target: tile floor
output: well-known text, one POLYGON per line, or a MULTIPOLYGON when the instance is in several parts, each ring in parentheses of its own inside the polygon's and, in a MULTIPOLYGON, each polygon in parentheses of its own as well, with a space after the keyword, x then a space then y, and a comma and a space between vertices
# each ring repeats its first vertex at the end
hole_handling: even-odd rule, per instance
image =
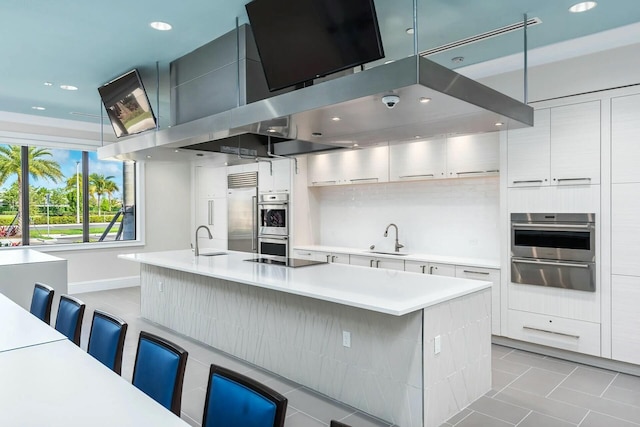
MULTIPOLYGON (((506 427, 510 426, 527 427, 539 426, 550 427, 617 427, 640 426, 640 378, 500 346, 492 345, 492 390, 446 422, 442 427, 506 427)), ((86 348, 93 309, 99 308, 121 317, 129 323, 123 359, 123 378, 131 379, 139 331, 144 330, 164 336, 187 349, 189 353, 183 392, 182 417, 193 426, 200 426, 204 403, 209 365, 215 363, 234 369, 263 382, 289 398, 286 427, 306 427, 327 426, 332 418, 357 427, 390 426, 388 424, 312 392, 306 388, 176 334, 141 319, 139 287, 115 290, 74 295, 88 304, 83 326, 82 347, 86 348)))

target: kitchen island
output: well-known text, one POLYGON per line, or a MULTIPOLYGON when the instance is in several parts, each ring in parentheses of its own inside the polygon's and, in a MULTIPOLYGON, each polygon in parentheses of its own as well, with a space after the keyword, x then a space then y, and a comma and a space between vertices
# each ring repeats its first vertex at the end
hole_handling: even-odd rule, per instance
POLYGON ((143 317, 294 381, 391 423, 404 427, 437 426, 490 389, 491 283, 487 282, 333 264, 322 264, 295 268, 244 261, 256 255, 229 251, 226 255, 195 257, 190 250, 120 255, 124 259, 141 263, 141 313, 143 317))

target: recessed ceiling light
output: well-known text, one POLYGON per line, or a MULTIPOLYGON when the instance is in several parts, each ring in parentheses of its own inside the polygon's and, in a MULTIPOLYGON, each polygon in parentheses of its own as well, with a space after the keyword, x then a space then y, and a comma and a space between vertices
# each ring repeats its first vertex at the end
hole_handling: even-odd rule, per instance
POLYGON ((181 151, 179 149, 175 149, 174 151, 175 153, 179 153, 181 151))
POLYGON ((499 127, 504 125, 504 123, 502 122, 497 122, 496 121, 495 126, 499 127))
POLYGON ((333 121, 339 121, 342 119, 339 117, 335 116, 330 119, 333 121))
POLYGON ((357 147, 360 145, 358 143, 354 143, 353 146, 353 147, 357 147))
POLYGON ((151 159, 153 157, 151 155, 147 155, 146 157, 147 159, 151 159))
POLYGON ((275 133, 276 131, 275 129, 271 128, 266 130, 268 131, 267 132, 271 133, 275 133))
POLYGON ((32 106, 31 108, 35 110, 42 111, 46 109, 45 107, 37 106, 32 106))
POLYGON ((464 57, 460 56, 459 56, 451 58, 453 59, 450 60, 455 63, 462 63, 464 61, 464 57))
POLYGON ((49 81, 43 83, 45 84, 43 85, 48 86, 53 86, 53 83, 51 82, 47 82, 49 81))
POLYGON ((419 97, 419 102, 423 104, 429 103, 431 100, 431 98, 425 97, 421 97, 420 99, 419 97))
POLYGON ((415 135, 414 137, 415 139, 419 139, 422 137, 419 135, 415 135))
POLYGON ((597 2, 593 1, 584 1, 586 2, 582 2, 575 4, 569 8, 569 11, 573 13, 579 13, 587 11, 596 7, 597 6, 597 2))
POLYGON ((59 86, 61 87, 60 88, 64 90, 73 91, 79 90, 78 89, 78 87, 72 85, 68 85, 64 84, 59 86))
POLYGON ((167 31, 172 29, 172 27, 169 23, 158 21, 154 21, 156 22, 151 22, 149 25, 154 29, 160 31, 167 31))
POLYGON ((411 35, 414 34, 414 28, 408 28, 405 30, 407 34, 411 35))

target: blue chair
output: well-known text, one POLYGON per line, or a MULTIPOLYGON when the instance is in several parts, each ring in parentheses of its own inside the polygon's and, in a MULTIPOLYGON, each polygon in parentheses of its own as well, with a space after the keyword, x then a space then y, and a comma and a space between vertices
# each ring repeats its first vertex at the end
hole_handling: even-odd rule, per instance
POLYGON ((332 420, 331 419, 330 426, 331 427, 351 427, 351 426, 338 421, 332 420))
POLYGON ((35 283, 30 309, 30 312, 41 320, 48 324, 50 323, 50 318, 52 303, 54 295, 54 289, 42 283, 35 283))
POLYGON ((118 374, 121 375, 123 349, 128 325, 122 320, 108 313, 99 310, 95 310, 93 316, 87 349, 88 353, 118 374))
POLYGON ((202 423, 202 427, 231 427, 235 426, 250 427, 283 427, 286 415, 287 399, 279 393, 253 379, 228 369, 215 365, 211 365, 202 423))
POLYGON ((85 309, 85 304, 76 298, 66 295, 61 295, 56 319, 55 328, 56 329, 77 345, 80 346, 81 330, 83 317, 85 309))
POLYGON ((142 331, 139 338, 132 383, 139 389, 178 416, 180 416, 183 381, 188 354, 184 349, 158 336, 142 331))

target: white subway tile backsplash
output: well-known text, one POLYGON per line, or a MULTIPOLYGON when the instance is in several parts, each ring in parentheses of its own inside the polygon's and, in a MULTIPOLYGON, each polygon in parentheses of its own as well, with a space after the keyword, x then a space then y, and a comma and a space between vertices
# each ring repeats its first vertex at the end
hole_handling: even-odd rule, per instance
POLYGON ((395 231, 390 229, 389 237, 383 238, 385 227, 392 222, 399 226, 399 240, 408 252, 479 258, 499 258, 499 179, 495 177, 458 179, 327 187, 315 188, 318 204, 315 221, 320 230, 318 245, 367 248, 374 243, 379 250, 393 250, 395 231))

